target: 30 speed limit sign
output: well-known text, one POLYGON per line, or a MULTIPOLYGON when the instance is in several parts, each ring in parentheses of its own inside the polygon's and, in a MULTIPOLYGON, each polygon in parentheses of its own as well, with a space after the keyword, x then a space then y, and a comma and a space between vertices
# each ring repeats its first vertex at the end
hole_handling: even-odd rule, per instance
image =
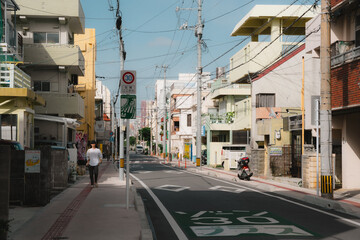
POLYGON ((136 95, 136 71, 122 70, 121 73, 121 94, 124 95, 136 95))

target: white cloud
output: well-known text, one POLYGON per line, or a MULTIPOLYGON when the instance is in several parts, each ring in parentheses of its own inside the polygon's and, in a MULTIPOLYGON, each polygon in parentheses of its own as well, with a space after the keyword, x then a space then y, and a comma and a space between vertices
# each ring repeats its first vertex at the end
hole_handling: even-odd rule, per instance
POLYGON ((171 44, 171 39, 169 38, 163 37, 160 37, 156 38, 150 42, 149 41, 149 46, 170 46, 171 44))

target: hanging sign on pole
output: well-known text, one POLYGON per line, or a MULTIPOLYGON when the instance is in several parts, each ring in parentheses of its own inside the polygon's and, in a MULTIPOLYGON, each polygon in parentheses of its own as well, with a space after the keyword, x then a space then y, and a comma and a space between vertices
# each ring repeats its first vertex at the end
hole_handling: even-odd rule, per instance
POLYGON ((121 70, 121 94, 124 95, 136 95, 136 71, 121 70))

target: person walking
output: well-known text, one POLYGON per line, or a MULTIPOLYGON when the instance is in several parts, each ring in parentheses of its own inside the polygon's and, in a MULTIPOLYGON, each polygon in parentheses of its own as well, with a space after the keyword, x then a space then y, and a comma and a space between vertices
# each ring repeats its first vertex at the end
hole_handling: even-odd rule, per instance
POLYGON ((93 140, 90 142, 91 146, 90 150, 89 148, 86 154, 87 158, 87 162, 86 165, 89 166, 90 179, 91 183, 91 187, 98 187, 97 178, 98 180, 98 167, 101 162, 102 164, 102 159, 103 157, 101 152, 100 149, 96 148, 96 141, 94 140, 93 140))

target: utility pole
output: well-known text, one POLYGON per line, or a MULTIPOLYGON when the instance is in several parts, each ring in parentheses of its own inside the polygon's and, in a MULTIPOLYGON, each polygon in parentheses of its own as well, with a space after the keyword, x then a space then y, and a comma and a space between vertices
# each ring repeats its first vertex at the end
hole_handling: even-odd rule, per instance
POLYGON ((152 105, 151 103, 150 116, 150 155, 151 157, 153 153, 152 144, 152 116, 153 118, 152 113, 152 105))
POLYGON ((320 116, 320 122, 321 130, 320 134, 321 148, 321 196, 325 198, 332 199, 333 197, 333 191, 332 156, 332 114, 331 110, 330 73, 330 59, 330 14, 331 8, 329 0, 321 0, 321 41, 320 52, 321 84, 321 93, 320 116))
POLYGON ((171 106, 171 97, 170 95, 169 104, 169 141, 168 146, 169 144, 168 154, 168 158, 171 163, 172 160, 171 145, 171 121, 172 117, 171 106))
MULTIPOLYGON (((124 47, 124 42, 122 38, 122 33, 121 29, 122 23, 122 18, 119 13, 120 13, 120 4, 118 0, 117 3, 117 8, 116 15, 117 19, 116 20, 116 27, 119 32, 120 48, 120 72, 125 69, 124 68, 126 53, 124 47)), ((124 134, 123 127, 124 123, 122 119, 121 118, 121 102, 119 107, 120 113, 119 125, 120 125, 119 129, 120 133, 120 152, 119 173, 119 177, 122 182, 124 179, 124 134)), ((126 179, 128 182, 128 174, 126 174, 126 179)), ((128 192, 127 194, 127 203, 128 201, 128 192)), ((120 95, 120 102, 121 100, 121 93, 120 95)), ((121 87, 119 83, 119 88, 121 87)), ((127 206, 128 209, 128 203, 126 206, 127 206)), ((129 150, 127 147, 127 151, 129 150)), ((129 131, 126 132, 129 133, 129 131)))
POLYGON ((164 104, 163 102, 164 116, 163 133, 163 146, 164 162, 166 158, 166 146, 167 128, 167 123, 166 119, 167 115, 166 102, 167 97, 166 96, 166 73, 168 66, 166 65, 162 65, 164 66, 160 66, 164 69, 164 94, 163 98, 164 104))
POLYGON ((110 158, 112 162, 114 159, 114 151, 115 149, 114 150, 115 143, 114 145, 115 139, 116 137, 117 139, 117 135, 114 135, 114 127, 115 127, 114 120, 115 120, 114 115, 115 108, 114 97, 113 97, 111 101, 112 112, 111 113, 111 131, 113 132, 112 139, 111 145, 112 143, 111 152, 111 158, 110 158))
POLYGON ((202 73, 202 62, 201 64, 202 56, 202 52, 201 48, 202 42, 202 36, 203 26, 201 16, 202 18, 202 0, 198 0, 198 23, 195 30, 195 34, 197 37, 197 54, 198 58, 197 73, 197 122, 196 143, 196 165, 197 167, 201 166, 201 112, 201 89, 202 83, 201 79, 202 73))
POLYGON ((159 112, 155 111, 155 115, 156 127, 155 131, 157 132, 155 132, 156 138, 155 136, 156 142, 155 154, 157 157, 158 153, 158 117, 157 113, 159 112))

